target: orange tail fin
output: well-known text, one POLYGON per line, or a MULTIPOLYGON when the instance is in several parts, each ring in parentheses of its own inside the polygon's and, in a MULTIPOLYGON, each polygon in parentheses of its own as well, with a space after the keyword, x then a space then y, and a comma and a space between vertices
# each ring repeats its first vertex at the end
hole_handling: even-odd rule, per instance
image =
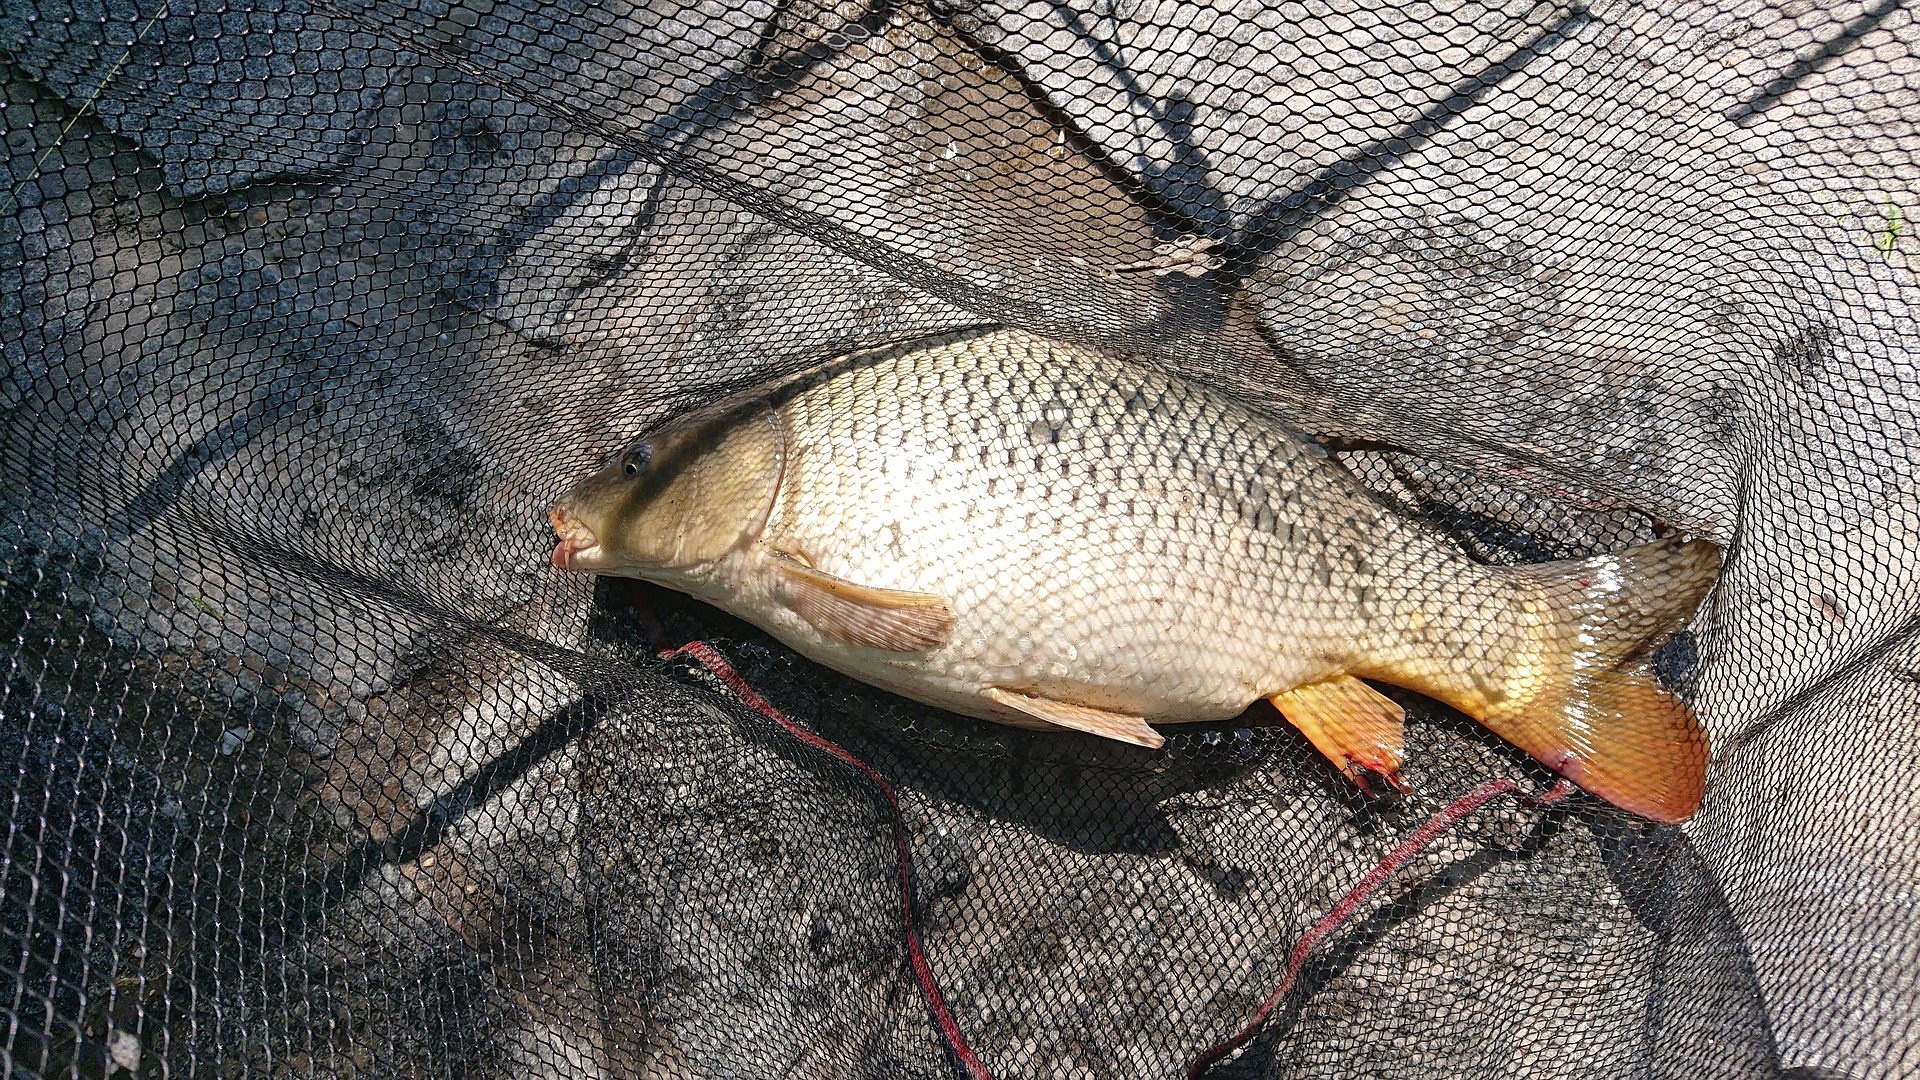
POLYGON ((1643 659, 1651 647, 1684 626, 1718 575, 1718 550, 1709 542, 1674 538, 1591 559, 1513 568, 1518 586, 1541 616, 1533 625, 1529 662, 1508 673, 1508 699, 1468 710, 1493 731, 1604 800, 1657 821, 1678 822, 1690 817, 1701 803, 1709 742, 1692 710, 1658 684, 1643 659))
POLYGON ((1693 815, 1702 800, 1709 742, 1696 717, 1686 705, 1659 686, 1642 664, 1623 669, 1592 671, 1548 686, 1535 696, 1476 718, 1494 732, 1595 795, 1630 812, 1661 822, 1681 822, 1693 815))
POLYGON ((1664 823, 1683 821, 1695 812, 1702 798, 1708 755, 1708 737, 1690 709, 1656 682, 1644 659, 1652 647, 1684 626, 1718 575, 1718 550, 1709 542, 1676 538, 1590 559, 1512 567, 1501 575, 1513 598, 1498 647, 1490 650, 1489 627, 1461 627, 1465 636, 1450 644, 1454 659, 1471 654, 1486 661, 1466 679, 1454 664, 1436 664, 1430 655, 1356 672, 1443 699, 1592 793, 1627 810, 1664 823))

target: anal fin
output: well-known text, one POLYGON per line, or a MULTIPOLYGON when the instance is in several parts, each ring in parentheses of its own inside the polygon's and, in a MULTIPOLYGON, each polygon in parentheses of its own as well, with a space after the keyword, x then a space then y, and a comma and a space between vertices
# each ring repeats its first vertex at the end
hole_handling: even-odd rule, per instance
POLYGON ((1270 696, 1271 703, 1324 755, 1365 790, 1371 791, 1367 777, 1376 774, 1397 790, 1409 790, 1400 774, 1404 748, 1404 710, 1395 702, 1352 675, 1340 675, 1270 696))
POLYGON ((928 650, 947 641, 953 632, 954 616, 948 601, 939 595, 866 586, 817 570, 787 553, 775 552, 774 564, 789 586, 789 604, 795 612, 822 633, 852 645, 904 653, 928 650))
POLYGON ((1148 748, 1160 748, 1165 739, 1139 717, 1023 694, 991 686, 984 691, 984 696, 999 704, 1054 725, 1148 748))

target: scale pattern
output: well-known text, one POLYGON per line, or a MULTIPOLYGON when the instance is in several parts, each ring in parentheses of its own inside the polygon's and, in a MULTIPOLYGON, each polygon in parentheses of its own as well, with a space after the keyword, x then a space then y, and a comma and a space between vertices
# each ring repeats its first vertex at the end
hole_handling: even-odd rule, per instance
MULTIPOLYGON (((754 589, 757 610, 735 603, 817 658, 967 714, 1019 718, 979 696, 993 686, 1158 720, 1219 720, 1236 715, 1255 699, 1414 652, 1498 681, 1532 629, 1514 583, 1450 550, 1440 536, 1390 511, 1315 447, 1283 426, 1212 392, 1092 350, 1052 344, 1018 331, 997 331, 884 350, 831 365, 776 404, 786 436, 787 468, 763 543, 801 552, 818 568, 856 583, 948 597, 958 621, 951 641, 925 653, 891 656, 836 643, 754 589), (1377 644, 1392 653, 1360 655, 1377 644)), ((778 571, 750 550, 739 557, 769 576, 778 571)))

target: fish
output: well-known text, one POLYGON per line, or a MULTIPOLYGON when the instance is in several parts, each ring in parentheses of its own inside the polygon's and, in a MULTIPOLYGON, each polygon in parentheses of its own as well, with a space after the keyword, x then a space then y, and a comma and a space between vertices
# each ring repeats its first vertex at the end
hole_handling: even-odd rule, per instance
POLYGON ((689 595, 754 624, 798 653, 857 680, 951 712, 1021 727, 1065 729, 1156 749, 1165 741, 1154 725, 1228 720, 1264 697, 1346 776, 1404 790, 1405 708, 1375 684, 1412 691, 1452 706, 1600 799, 1652 820, 1677 823, 1694 814, 1703 796, 1709 743, 1696 714, 1651 674, 1648 652, 1685 625, 1719 574, 1717 546, 1679 535, 1587 559, 1507 566, 1473 560, 1446 532, 1374 494, 1312 438, 1224 393, 1111 352, 995 327, 854 352, 668 421, 568 488, 549 510, 560 569, 643 579, 689 595))

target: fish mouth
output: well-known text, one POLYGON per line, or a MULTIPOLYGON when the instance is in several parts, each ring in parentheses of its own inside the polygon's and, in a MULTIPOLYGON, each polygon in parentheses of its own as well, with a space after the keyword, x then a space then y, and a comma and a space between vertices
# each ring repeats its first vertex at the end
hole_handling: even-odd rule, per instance
POLYGON ((594 531, 563 505, 555 504, 549 511, 550 522, 559 540, 551 555, 553 565, 561 569, 579 571, 592 571, 605 566, 604 552, 594 531))

